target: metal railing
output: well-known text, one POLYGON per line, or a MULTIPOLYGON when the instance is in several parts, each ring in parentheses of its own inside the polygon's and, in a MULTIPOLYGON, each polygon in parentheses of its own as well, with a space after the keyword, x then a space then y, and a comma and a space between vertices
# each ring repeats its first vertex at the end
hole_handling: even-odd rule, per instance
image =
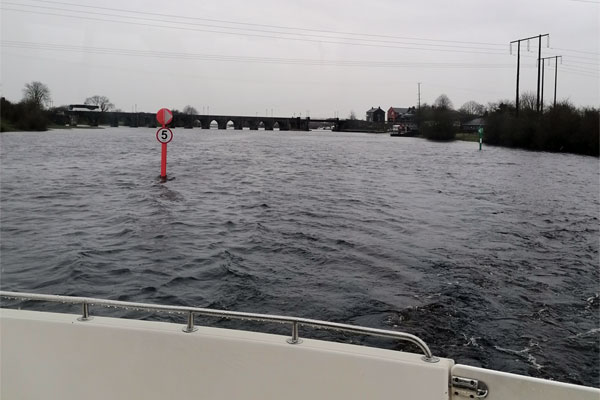
POLYGON ((304 326, 388 338, 409 342, 420 348, 424 355, 421 360, 431 363, 439 362, 438 358, 434 356, 426 343, 418 337, 407 333, 324 321, 304 318, 232 311, 180 306, 157 305, 144 303, 99 299, 95 298, 40 294, 17 292, 0 291, 0 297, 23 300, 44 301, 68 304, 79 304, 82 308, 82 314, 78 321, 88 321, 94 318, 90 316, 89 308, 93 305, 127 309, 174 313, 187 315, 187 324, 182 330, 187 333, 195 332, 198 328, 194 326, 194 316, 198 315, 231 319, 292 324, 292 335, 286 342, 297 345, 303 341, 299 338, 299 327, 304 326))

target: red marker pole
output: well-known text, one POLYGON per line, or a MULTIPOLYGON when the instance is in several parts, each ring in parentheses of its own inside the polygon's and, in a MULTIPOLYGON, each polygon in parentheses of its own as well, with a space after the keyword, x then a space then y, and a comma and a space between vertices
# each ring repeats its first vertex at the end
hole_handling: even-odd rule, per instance
POLYGON ((161 179, 166 180, 166 174, 167 154, 167 143, 162 143, 161 158, 161 179))
POLYGON ((173 133, 170 129, 163 125, 163 127, 158 129, 156 133, 156 138, 162 144, 161 151, 161 175, 160 173, 161 180, 165 181, 167 176, 166 172, 167 156, 167 144, 171 141, 173 137, 173 133))
POLYGON ((161 172, 160 176, 162 181, 166 181, 167 176, 166 172, 167 156, 167 144, 172 140, 173 136, 172 131, 165 126, 172 121, 173 117, 172 112, 165 107, 157 112, 157 120, 163 126, 156 133, 156 137, 158 141, 162 144, 161 151, 161 172))

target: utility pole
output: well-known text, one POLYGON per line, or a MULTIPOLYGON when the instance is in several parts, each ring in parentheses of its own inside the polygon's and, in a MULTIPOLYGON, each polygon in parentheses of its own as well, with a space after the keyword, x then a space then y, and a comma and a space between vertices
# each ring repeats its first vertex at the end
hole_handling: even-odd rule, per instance
POLYGON ((540 81, 540 70, 544 67, 541 65, 542 61, 541 53, 542 43, 542 37, 544 36, 548 37, 548 48, 549 46, 549 34, 545 34, 543 35, 541 34, 537 36, 539 41, 538 46, 538 75, 537 96, 537 110, 539 113, 542 107, 543 109, 543 106, 541 106, 540 99, 540 88, 541 90, 540 81))
POLYGON ((516 88, 516 115, 518 118, 519 108, 519 80, 520 60, 520 41, 518 41, 517 58, 517 67, 516 88))
POLYGON ((544 77, 545 67, 545 63, 543 59, 540 59, 541 67, 541 96, 540 107, 540 111, 543 115, 544 101, 544 77))
POLYGON ((530 37, 516 40, 510 42, 511 47, 510 48, 512 55, 512 44, 517 42, 517 67, 516 90, 516 114, 518 117, 519 111, 519 86, 520 64, 520 42, 524 41, 528 41, 533 39, 538 38, 539 42, 538 57, 538 73, 537 96, 536 102, 537 104, 537 111, 539 111, 540 82, 540 68, 539 61, 541 58, 541 38, 545 36, 549 38, 549 34, 541 34, 539 35, 530 37))
POLYGON ((537 87, 536 104, 536 108, 537 112, 540 112, 540 71, 542 66, 541 63, 542 62, 541 57, 541 35, 539 35, 538 51, 537 76, 537 87))
POLYGON ((561 63, 562 65, 562 56, 556 56, 555 61, 555 76, 554 95, 554 100, 553 105, 554 109, 556 107, 557 89, 557 79, 558 61, 558 57, 560 57, 561 59, 561 63))
MULTIPOLYGON (((554 93, 554 107, 556 107, 557 87, 557 76, 558 62, 558 58, 560 58, 562 64, 562 56, 549 56, 551 57, 546 57, 542 58, 542 62, 553 59, 555 60, 555 72, 554 93)), ((542 103, 543 101, 543 84, 544 86, 543 73, 542 75, 542 103)))
POLYGON ((420 131, 420 124, 422 116, 420 111, 421 105, 421 82, 418 82, 418 108, 416 121, 417 125, 417 130, 420 131))

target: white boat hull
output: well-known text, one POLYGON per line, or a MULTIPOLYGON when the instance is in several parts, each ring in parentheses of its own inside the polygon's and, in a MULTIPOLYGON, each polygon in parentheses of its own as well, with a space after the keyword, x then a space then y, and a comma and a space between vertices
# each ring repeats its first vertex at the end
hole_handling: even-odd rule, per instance
POLYGON ((596 389, 526 377, 454 364, 453 360, 441 358, 436 364, 423 361, 421 355, 352 345, 305 339, 299 344, 289 345, 284 336, 252 332, 203 327, 192 333, 184 333, 180 324, 97 317, 85 322, 79 321, 77 315, 0 309, 1 399, 193 399, 437 399, 465 398, 455 394, 449 382, 452 374, 483 380, 490 390, 487 399, 540 399, 599 400, 600 391, 596 389))

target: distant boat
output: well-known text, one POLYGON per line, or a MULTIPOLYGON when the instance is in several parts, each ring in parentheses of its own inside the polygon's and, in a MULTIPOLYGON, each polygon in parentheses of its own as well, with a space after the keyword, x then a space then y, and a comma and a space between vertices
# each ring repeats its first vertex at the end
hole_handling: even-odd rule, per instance
POLYGON ((413 131, 411 131, 409 126, 407 125, 399 124, 401 125, 393 125, 391 129, 390 130, 390 136, 395 137, 403 137, 401 136, 407 137, 412 136, 413 131))

